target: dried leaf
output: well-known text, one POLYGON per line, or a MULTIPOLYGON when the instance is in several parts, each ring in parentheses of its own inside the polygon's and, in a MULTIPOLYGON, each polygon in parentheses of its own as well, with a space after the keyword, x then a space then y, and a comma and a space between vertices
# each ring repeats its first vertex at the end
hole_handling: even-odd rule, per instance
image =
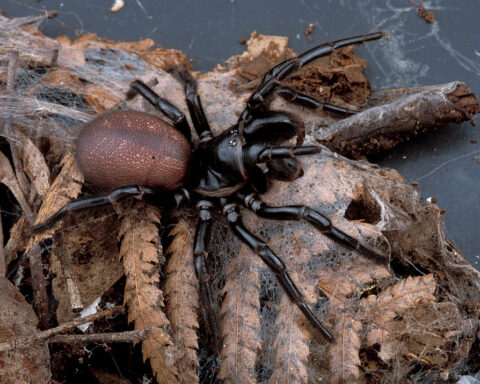
MULTIPOLYGON (((436 287, 435 279, 432 273, 428 275, 416 277, 409 277, 388 288, 378 295, 371 295, 361 301, 362 310, 359 313, 361 318, 368 321, 373 326, 367 334, 366 339, 367 345, 371 346, 375 344, 379 344, 381 349, 379 355, 385 362, 397 356, 402 355, 406 355, 408 351, 406 346, 394 339, 396 335, 406 333, 405 324, 393 321, 396 316, 402 314, 406 311, 414 308, 423 303, 433 302, 437 300, 434 294, 436 287)), ((411 336, 413 332, 407 332, 411 336)))
POLYGON ((133 211, 122 220, 119 236, 121 240, 120 257, 123 261, 126 278, 124 301, 128 308, 128 322, 135 322, 135 329, 152 329, 151 338, 142 342, 142 351, 144 360, 150 359, 150 365, 159 383, 174 384, 178 383, 175 363, 177 359, 175 351, 170 323, 164 312, 164 301, 163 292, 159 288, 159 269, 165 260, 162 254, 162 250, 156 224, 160 222, 160 211, 152 206, 146 206, 133 211))
POLYGON ((118 254, 117 237, 119 226, 118 216, 110 206, 103 209, 99 208, 81 213, 77 212, 68 218, 68 230, 56 231, 50 256, 50 271, 54 277, 52 281, 52 291, 58 303, 56 310, 57 319, 61 323, 70 320, 72 315, 72 298, 70 293, 77 291, 82 307, 86 307, 104 294, 124 273, 123 266, 118 261, 118 254), (74 290, 69 292, 69 288, 74 290))
POLYGON ((197 355, 198 344, 196 331, 199 326, 197 318, 198 300, 198 283, 193 264, 193 247, 194 227, 192 223, 185 220, 180 220, 169 234, 173 239, 167 251, 169 258, 166 271, 165 291, 167 298, 166 312, 171 322, 177 350, 184 351, 183 356, 179 357, 177 364, 180 383, 198 383, 199 379, 196 371, 198 366, 197 355))
POLYGON ((337 271, 332 268, 325 268, 322 272, 318 284, 319 288, 326 294, 346 303, 349 300, 346 298, 351 296, 361 289, 367 287, 374 282, 390 278, 391 276, 385 265, 377 264, 366 258, 351 258, 342 261, 342 271, 337 271), (344 277, 348 274, 348 278, 344 277))
POLYGON ((319 287, 330 297, 329 312, 333 317, 335 343, 331 347, 329 351, 331 375, 330 379, 331 383, 341 383, 358 382, 360 375, 360 358, 359 354, 361 345, 360 333, 363 325, 354 309, 352 299, 348 299, 353 295, 359 294, 359 290, 372 284, 376 281, 389 278, 391 276, 385 266, 376 264, 372 260, 361 257, 343 261, 342 271, 328 270, 322 271, 322 276, 319 282, 319 287), (346 273, 349 278, 344 278, 346 273))
MULTIPOLYGON (((361 344, 359 333, 362 328, 362 323, 354 318, 354 316, 346 311, 340 313, 335 318, 334 334, 336 338, 335 344, 330 349, 330 353, 331 359, 330 364, 332 376, 330 380, 331 383, 356 383, 360 375, 360 361, 359 352, 361 344)), ((332 302, 331 306, 335 306, 332 302)))
POLYGON ((414 355, 422 362, 430 367, 443 370, 453 368, 458 361, 466 357, 465 354, 468 349, 465 344, 470 343, 464 336, 471 332, 472 322, 463 319, 457 305, 451 302, 422 302, 417 306, 406 311, 400 320, 393 321, 388 325, 391 331, 388 339, 380 347, 379 357, 387 362, 395 358, 414 355))
POLYGON ((273 347, 274 351, 273 374, 269 382, 272 384, 282 383, 295 384, 308 382, 307 360, 310 352, 309 347, 309 342, 311 335, 309 324, 305 324, 305 320, 304 316, 285 294, 282 298, 281 308, 288 308, 288 310, 281 310, 275 323, 276 335, 273 347))
MULTIPOLYGON (((19 131, 16 132, 17 138, 20 140, 19 153, 22 159, 24 169, 31 181, 32 186, 35 190, 36 194, 43 198, 49 190, 50 184, 50 171, 41 152, 33 143, 30 139, 19 131)), ((33 201, 34 196, 31 196, 29 201, 33 201)))
POLYGON ((13 226, 10 231, 10 237, 5 247, 5 255, 7 264, 11 261, 17 258, 17 255, 25 250, 26 245, 29 240, 31 235, 29 229, 29 225, 26 219, 24 213, 20 218, 13 226))
MULTIPOLYGON (((80 192, 84 178, 76 164, 74 156, 70 153, 66 153, 61 163, 62 170, 52 184, 40 208, 34 224, 44 223, 46 219, 54 214, 68 202, 77 197, 80 192)), ((33 236, 27 249, 32 245, 44 239, 51 237, 55 231, 59 228, 60 224, 58 221, 53 227, 33 236)))
POLYGON ((227 278, 224 290, 221 312, 222 319, 221 323, 223 342, 221 357, 222 363, 219 376, 226 383, 256 383, 255 365, 257 354, 261 347, 260 339, 259 294, 260 289, 259 274, 259 267, 263 267, 260 259, 251 252, 248 247, 242 246, 237 255, 230 261, 227 271, 227 278))
MULTIPOLYGON (((43 342, 28 347, 23 349, 16 349, 0 353, 0 382, 5 383, 50 383, 50 358, 47 344, 43 342)), ((38 320, 33 310, 23 297, 6 278, 0 276, 0 300, 1 304, 0 317, 0 342, 4 342, 14 337, 29 336, 37 332, 37 326, 38 320)))
POLYGON ((1 151, 0 153, 0 182, 9 188, 19 204, 23 211, 27 213, 31 211, 29 206, 18 183, 17 179, 8 159, 1 151))
POLYGON ((428 275, 416 277, 409 277, 386 289, 379 296, 371 295, 362 300, 363 313, 377 326, 369 332, 367 336, 367 344, 371 345, 384 342, 389 336, 389 324, 397 315, 402 313, 408 309, 416 306, 421 302, 436 301, 434 294, 436 287, 435 279, 432 273, 428 275))

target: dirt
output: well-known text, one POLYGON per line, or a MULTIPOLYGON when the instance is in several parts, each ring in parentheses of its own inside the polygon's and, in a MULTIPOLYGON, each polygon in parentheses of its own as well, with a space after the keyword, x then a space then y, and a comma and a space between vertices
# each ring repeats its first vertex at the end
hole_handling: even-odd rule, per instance
POLYGON ((304 31, 304 34, 307 36, 311 34, 313 32, 314 28, 314 24, 312 23, 310 23, 304 31))
POLYGON ((415 6, 417 7, 419 16, 424 19, 427 23, 433 23, 435 20, 435 15, 433 11, 427 11, 423 5, 420 4, 415 6))
MULTIPOLYGON (((300 72, 289 77, 283 83, 320 101, 355 110, 365 102, 370 94, 370 84, 363 72, 366 67, 366 61, 355 56, 352 47, 347 47, 333 53, 329 56, 321 58, 310 65, 303 68, 300 72)), ((237 75, 249 82, 244 86, 239 88, 240 90, 253 89, 268 70, 282 61, 295 56, 295 52, 288 47, 288 39, 279 37, 265 37, 254 32, 247 43, 247 51, 243 54, 229 60, 230 68, 236 70, 237 75)))

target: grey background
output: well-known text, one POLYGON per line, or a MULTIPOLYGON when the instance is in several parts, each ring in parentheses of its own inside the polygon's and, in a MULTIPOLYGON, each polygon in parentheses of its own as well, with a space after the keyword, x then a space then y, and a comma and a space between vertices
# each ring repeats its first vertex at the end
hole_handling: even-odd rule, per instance
MULTIPOLYGON (((231 56, 242 52, 245 47, 238 43, 239 38, 247 38, 254 29, 259 33, 289 36, 291 47, 300 52, 324 41, 382 29, 391 36, 391 40, 381 46, 375 42, 356 49, 358 55, 368 60, 367 74, 374 88, 383 89, 400 86, 413 86, 445 83, 456 80, 463 81, 480 96, 480 15, 478 0, 447 1, 435 0, 420 2, 428 10, 435 11, 436 23, 429 24, 419 17, 416 7, 408 0, 299 0, 204 0, 125 0, 125 6, 120 12, 114 13, 108 11, 114 0, 44 0, 26 3, 14 0, 0 0, 0 8, 6 15, 17 16, 36 15, 39 9, 57 9, 60 16, 43 24, 44 33, 53 37, 64 34, 73 38, 76 34, 93 32, 112 39, 132 41, 150 38, 166 47, 179 49, 193 59, 195 70, 207 71, 231 56), (310 22, 314 24, 313 43, 308 42, 303 32, 310 22)), ((468 122, 461 125, 450 125, 406 143, 372 160, 383 166, 396 168, 409 182, 418 181, 422 197, 438 196, 438 206, 446 209, 446 234, 472 263, 480 270, 480 231, 477 226, 480 216, 480 165, 472 158, 476 154, 480 160, 480 130, 468 122)))

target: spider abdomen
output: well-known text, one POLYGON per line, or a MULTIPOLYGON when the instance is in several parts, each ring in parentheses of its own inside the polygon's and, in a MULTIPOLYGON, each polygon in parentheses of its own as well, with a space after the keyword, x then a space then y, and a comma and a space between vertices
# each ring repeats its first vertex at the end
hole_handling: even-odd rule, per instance
POLYGON ((106 189, 112 189, 132 185, 141 185, 165 191, 171 191, 183 185, 186 177, 191 155, 191 146, 185 137, 170 125, 155 116, 143 112, 133 111, 114 111, 105 113, 85 125, 77 141, 76 159, 80 169, 88 182, 106 189))

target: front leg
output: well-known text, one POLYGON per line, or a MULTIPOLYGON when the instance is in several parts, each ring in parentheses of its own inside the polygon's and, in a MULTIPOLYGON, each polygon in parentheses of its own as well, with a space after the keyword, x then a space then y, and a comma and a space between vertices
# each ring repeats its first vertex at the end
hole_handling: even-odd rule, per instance
POLYGON ((239 127, 242 134, 243 128, 249 119, 259 112, 267 109, 272 96, 275 92, 280 82, 290 75, 299 70, 306 65, 319 58, 330 54, 335 50, 353 44, 360 44, 367 41, 376 40, 384 37, 383 32, 376 32, 365 35, 355 36, 325 43, 312 48, 293 58, 288 59, 278 64, 268 71, 264 76, 261 83, 248 99, 247 104, 238 121, 239 127))

